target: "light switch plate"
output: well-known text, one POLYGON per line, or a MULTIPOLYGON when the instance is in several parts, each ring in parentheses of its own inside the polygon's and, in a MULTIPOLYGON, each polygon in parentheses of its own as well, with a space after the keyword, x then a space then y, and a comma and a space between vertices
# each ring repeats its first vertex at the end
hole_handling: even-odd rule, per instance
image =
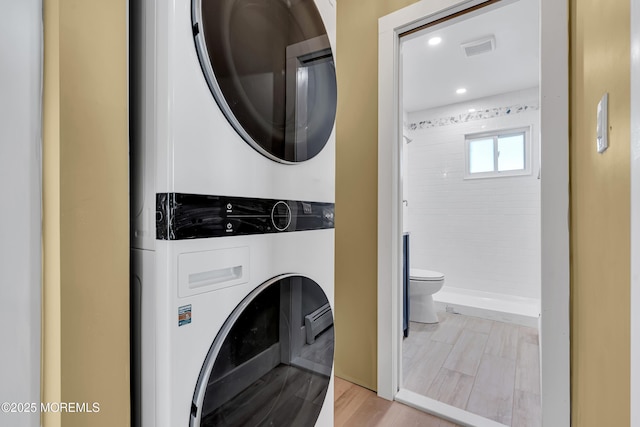
POLYGON ((598 153, 603 153, 608 147, 608 93, 605 93, 598 104, 597 109, 597 124, 596 128, 597 148, 598 153))

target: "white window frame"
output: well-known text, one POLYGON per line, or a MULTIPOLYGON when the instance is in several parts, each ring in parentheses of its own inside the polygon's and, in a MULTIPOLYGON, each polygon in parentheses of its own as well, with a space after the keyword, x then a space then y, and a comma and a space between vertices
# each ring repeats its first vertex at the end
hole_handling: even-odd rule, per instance
POLYGON ((524 127, 491 131, 478 133, 468 134, 465 135, 465 168, 464 179, 492 178, 514 176, 531 175, 531 126, 524 127), (504 171, 498 171, 498 139, 502 137, 520 134, 524 134, 524 169, 504 171), (494 144, 494 171, 470 173, 470 141, 493 138, 494 144))

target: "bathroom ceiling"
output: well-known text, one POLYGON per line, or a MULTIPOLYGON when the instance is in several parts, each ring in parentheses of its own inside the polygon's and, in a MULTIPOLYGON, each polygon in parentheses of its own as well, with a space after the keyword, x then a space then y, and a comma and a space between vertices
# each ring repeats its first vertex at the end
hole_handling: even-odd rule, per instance
POLYGON ((455 21, 450 21, 406 37, 402 44, 403 72, 403 103, 406 113, 462 102, 494 95, 538 86, 539 76, 539 0, 518 0, 501 6, 467 15, 455 21), (461 44, 488 37, 495 36, 495 50, 470 57, 466 56, 461 44), (428 41, 435 37, 441 37, 441 43, 431 46, 428 41), (456 89, 465 88, 465 93, 457 94, 456 89))

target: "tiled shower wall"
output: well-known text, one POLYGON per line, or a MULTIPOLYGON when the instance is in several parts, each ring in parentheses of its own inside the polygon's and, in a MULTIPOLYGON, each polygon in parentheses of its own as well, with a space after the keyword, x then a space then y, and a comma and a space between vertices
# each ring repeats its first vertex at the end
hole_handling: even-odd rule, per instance
POLYGON ((445 273, 445 286, 530 298, 540 299, 540 196, 539 129, 538 88, 533 88, 470 102, 407 114, 405 132, 413 140, 405 146, 408 162, 404 177, 407 226, 411 234, 411 267, 435 270, 445 273), (464 179, 464 134, 525 127, 531 125, 531 175, 477 179, 464 179))

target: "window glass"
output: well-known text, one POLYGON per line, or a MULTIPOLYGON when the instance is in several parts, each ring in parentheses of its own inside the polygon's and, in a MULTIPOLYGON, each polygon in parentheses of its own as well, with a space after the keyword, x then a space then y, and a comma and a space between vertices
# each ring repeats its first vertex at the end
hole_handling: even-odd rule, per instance
POLYGON ((521 170, 525 169, 525 149, 524 134, 518 134, 498 138, 498 171, 502 171, 521 170))
POLYGON ((469 143, 469 173, 477 173, 494 171, 494 142, 492 138, 490 139, 485 139, 471 140, 469 143))

